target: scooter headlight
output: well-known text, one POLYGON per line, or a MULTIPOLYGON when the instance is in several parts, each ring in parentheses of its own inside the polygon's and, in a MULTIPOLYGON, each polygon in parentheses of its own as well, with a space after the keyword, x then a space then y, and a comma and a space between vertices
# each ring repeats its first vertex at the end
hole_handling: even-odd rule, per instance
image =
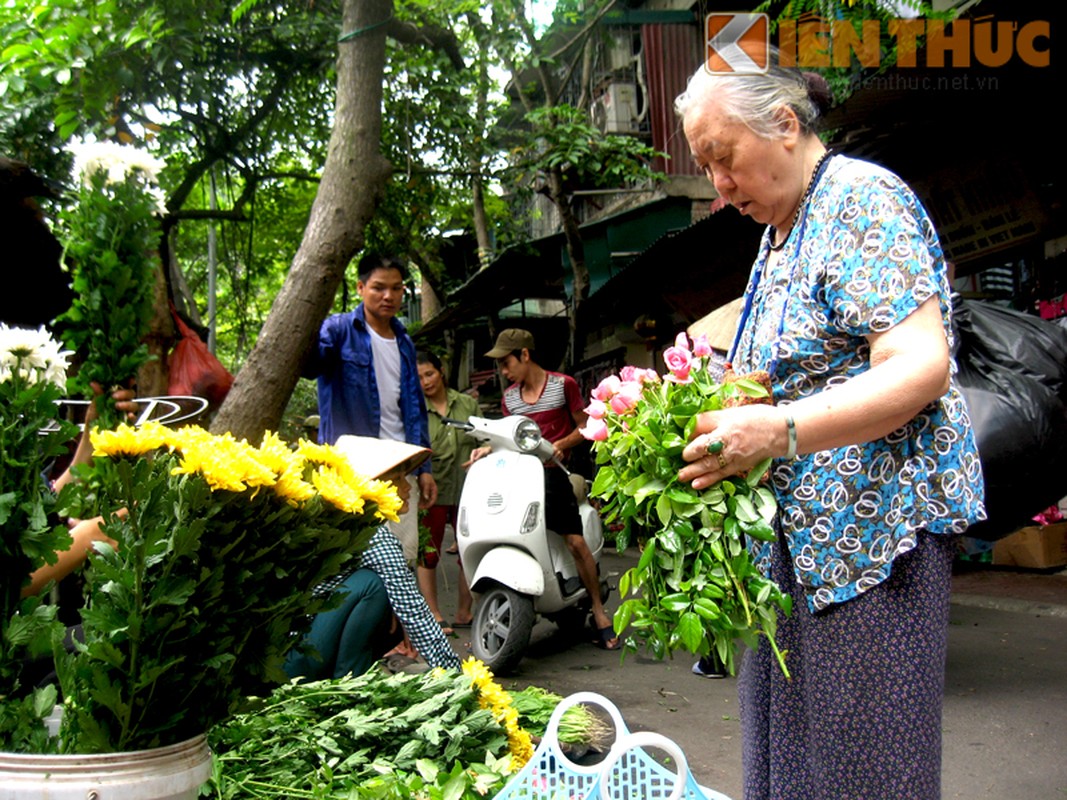
POLYGON ((514 432, 514 441, 519 450, 526 453, 534 452, 540 446, 542 439, 540 428, 534 420, 526 418, 520 421, 516 426, 514 432))

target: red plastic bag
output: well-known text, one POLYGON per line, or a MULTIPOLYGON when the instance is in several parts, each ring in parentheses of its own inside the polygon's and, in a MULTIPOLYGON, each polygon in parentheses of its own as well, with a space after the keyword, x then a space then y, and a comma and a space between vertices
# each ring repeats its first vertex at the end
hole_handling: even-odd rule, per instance
POLYGON ((168 388, 168 395, 191 395, 206 398, 212 407, 216 407, 222 403, 231 387, 234 377, 208 349, 197 333, 182 321, 172 305, 171 309, 173 317, 182 337, 172 352, 170 360, 170 374, 168 388))

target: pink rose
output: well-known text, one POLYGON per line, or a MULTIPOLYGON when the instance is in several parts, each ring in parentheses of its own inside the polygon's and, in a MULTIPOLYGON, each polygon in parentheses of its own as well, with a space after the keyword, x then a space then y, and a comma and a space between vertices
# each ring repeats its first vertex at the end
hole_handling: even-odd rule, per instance
POLYGON ((654 369, 649 368, 649 369, 638 370, 639 374, 637 379, 643 384, 657 384, 661 381, 659 373, 654 369))
POLYGON ((694 340, 693 351, 694 356, 699 357, 706 357, 712 355, 712 349, 707 339, 706 334, 701 334, 694 340))
POLYGON ((675 342, 675 347, 681 349, 688 351, 690 350, 689 341, 688 337, 685 331, 682 331, 677 334, 675 342))
POLYGON ((603 402, 607 401, 618 392, 621 385, 621 381, 619 377, 615 375, 610 375, 602 380, 592 392, 592 397, 603 402))
POLYGON ((608 408, 604 402, 599 400, 593 400, 583 411, 590 417, 596 419, 601 419, 606 415, 608 408))
POLYGON ((583 437, 592 441, 605 441, 608 437, 608 428, 605 422, 601 419, 590 417, 587 421, 587 423, 580 431, 583 437))
POLYGON ((627 365, 620 370, 619 376, 622 382, 629 382, 637 380, 636 376, 641 370, 638 368, 633 366, 627 365))
POLYGON ((692 363, 692 355, 688 349, 682 348, 676 346, 668 348, 664 353, 664 361, 672 375, 676 379, 681 382, 687 382, 692 363))
POLYGON ((635 381, 621 383, 619 392, 611 398, 610 404, 611 408, 615 413, 620 415, 625 414, 634 408, 637 404, 641 396, 642 385, 635 381))

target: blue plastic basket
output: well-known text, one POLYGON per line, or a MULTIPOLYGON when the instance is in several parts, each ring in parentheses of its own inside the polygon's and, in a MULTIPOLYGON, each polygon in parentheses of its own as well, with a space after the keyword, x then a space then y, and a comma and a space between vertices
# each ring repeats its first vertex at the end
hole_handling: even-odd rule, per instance
POLYGON ((727 796, 698 785, 690 771, 684 753, 671 739, 656 733, 646 732, 630 733, 616 705, 597 693, 581 692, 569 696, 558 704, 551 717, 542 740, 531 759, 496 796, 499 800, 650 800, 731 800, 727 796), (564 711, 580 703, 600 706, 610 715, 616 733, 615 740, 604 760, 597 765, 585 766, 574 763, 559 749, 558 728, 564 711), (667 753, 675 763, 674 771, 661 764, 645 751, 645 747, 655 747, 667 753))

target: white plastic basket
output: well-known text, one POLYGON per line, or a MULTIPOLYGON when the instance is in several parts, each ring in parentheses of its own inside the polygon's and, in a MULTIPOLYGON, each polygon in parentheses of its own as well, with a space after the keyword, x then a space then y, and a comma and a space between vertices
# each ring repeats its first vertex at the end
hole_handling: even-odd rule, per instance
POLYGON ((531 759, 496 796, 499 800, 650 800, 731 800, 727 796, 698 785, 689 769, 684 753, 671 739, 653 732, 630 733, 616 705, 606 698, 593 692, 580 692, 567 697, 558 704, 551 717, 542 740, 531 759), (615 728, 615 740, 604 760, 599 764, 587 766, 576 764, 563 754, 558 744, 558 728, 563 714, 568 708, 581 703, 600 706, 608 713, 615 728), (645 747, 655 747, 667 753, 674 762, 675 772, 662 765, 646 752, 645 747))

